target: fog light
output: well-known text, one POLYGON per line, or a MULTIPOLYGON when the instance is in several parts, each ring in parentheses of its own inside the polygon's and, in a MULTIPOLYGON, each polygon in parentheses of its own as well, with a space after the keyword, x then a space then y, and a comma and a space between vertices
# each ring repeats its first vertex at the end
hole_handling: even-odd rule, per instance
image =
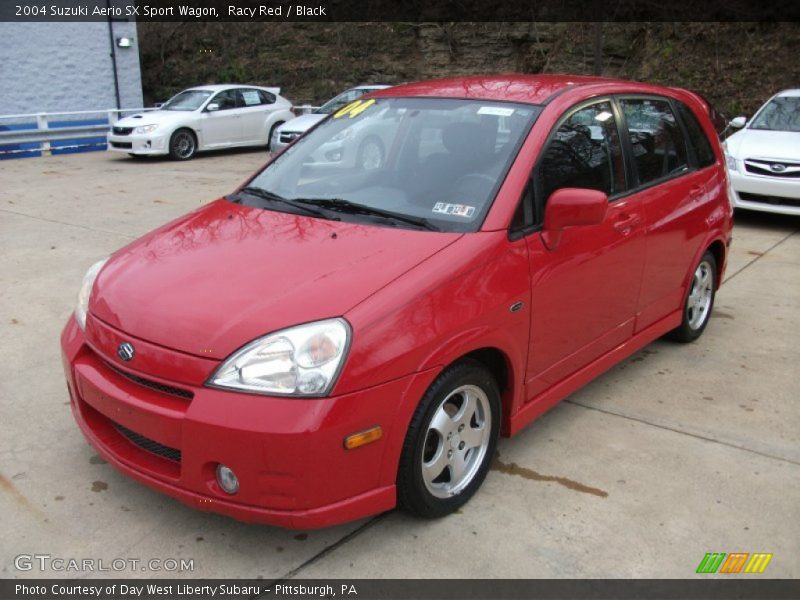
POLYGON ((239 486, 238 479, 233 471, 228 467, 222 464, 218 464, 216 470, 216 476, 219 486, 227 493, 232 495, 237 493, 239 486))

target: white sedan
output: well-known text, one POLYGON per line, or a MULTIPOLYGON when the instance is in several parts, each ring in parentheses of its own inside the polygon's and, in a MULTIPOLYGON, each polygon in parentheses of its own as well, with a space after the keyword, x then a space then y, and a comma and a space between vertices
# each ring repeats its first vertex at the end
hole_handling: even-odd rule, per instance
POLYGON ((763 105, 748 123, 744 116, 733 119, 730 125, 741 130, 728 138, 725 143, 726 158, 733 194, 733 203, 737 208, 793 215, 800 215, 800 88, 780 92, 763 105))
POLYGON ((276 129, 271 142, 270 150, 281 150, 329 115, 364 95, 378 90, 387 89, 390 85, 374 84, 372 85, 362 85, 351 88, 339 94, 312 112, 295 118, 276 129))
POLYGON ((145 112, 121 119, 114 123, 108 137, 108 150, 127 153, 133 156, 168 155, 177 160, 191 159, 197 151, 247 146, 267 146, 275 130, 284 122, 294 117, 291 103, 279 95, 281 89, 239 85, 207 85, 188 89, 177 94, 157 110, 145 112))

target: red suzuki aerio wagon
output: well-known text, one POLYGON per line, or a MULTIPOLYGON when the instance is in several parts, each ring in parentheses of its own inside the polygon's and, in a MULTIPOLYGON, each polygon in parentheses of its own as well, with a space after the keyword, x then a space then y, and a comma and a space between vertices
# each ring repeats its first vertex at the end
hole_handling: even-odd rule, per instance
POLYGON ((246 520, 299 528, 327 526, 400 506, 423 518, 446 515, 465 503, 484 481, 499 435, 512 435, 580 386, 662 335, 687 343, 701 335, 709 320, 731 239, 732 213, 723 156, 704 101, 688 91, 603 78, 515 75, 459 78, 411 84, 380 91, 342 108, 278 155, 236 191, 146 235, 89 269, 61 341, 72 409, 81 430, 101 455, 125 474, 197 508, 246 520))

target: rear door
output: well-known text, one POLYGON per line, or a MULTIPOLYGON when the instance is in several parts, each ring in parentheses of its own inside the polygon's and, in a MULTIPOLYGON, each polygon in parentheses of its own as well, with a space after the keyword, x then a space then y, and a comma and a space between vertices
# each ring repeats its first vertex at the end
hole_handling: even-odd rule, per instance
POLYGON ((646 256, 636 330, 641 331, 681 307, 683 299, 685 278, 707 230, 705 217, 712 204, 711 200, 716 192, 712 181, 716 172, 711 166, 716 161, 709 143, 688 107, 664 96, 618 97, 627 135, 625 141, 629 146, 636 191, 632 195, 642 207, 642 214, 646 216, 646 256), (694 136, 697 148, 687 142, 694 136), (684 113, 681 120, 677 113, 684 113))
POLYGON ((528 368, 527 397, 532 398, 631 337, 633 330, 644 262, 644 241, 642 208, 638 198, 627 196, 626 170, 618 124, 619 116, 610 98, 581 105, 568 111, 554 130, 534 170, 531 184, 534 219, 541 224, 547 199, 552 192, 563 187, 589 188, 603 191, 609 195, 609 205, 605 219, 600 225, 566 228, 555 250, 546 249, 538 233, 528 237, 532 284, 532 312, 528 368))
POLYGON ((240 111, 242 118, 243 143, 254 145, 267 145, 269 133, 266 123, 275 101, 275 96, 268 92, 250 88, 241 88, 240 92, 242 105, 240 111))

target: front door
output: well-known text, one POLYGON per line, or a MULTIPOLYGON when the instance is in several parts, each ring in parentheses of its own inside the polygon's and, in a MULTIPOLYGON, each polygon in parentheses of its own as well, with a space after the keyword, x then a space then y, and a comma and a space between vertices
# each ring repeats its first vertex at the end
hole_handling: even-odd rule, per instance
POLYGON ((610 197, 606 218, 600 225, 566 228, 557 247, 548 250, 538 233, 528 237, 532 284, 530 341, 527 380, 527 397, 531 399, 631 337, 633 333, 645 256, 644 222, 641 205, 634 196, 623 196, 627 188, 626 173, 615 110, 608 99, 571 109, 556 127, 534 171, 532 186, 537 219, 541 219, 546 207, 546 198, 558 188, 588 188, 603 191, 610 197))
POLYGON ((237 90, 223 90, 217 94, 210 100, 209 104, 217 104, 217 110, 213 111, 206 110, 203 114, 202 131, 202 140, 205 148, 218 148, 225 147, 241 142, 243 133, 242 128, 240 98, 237 90))

